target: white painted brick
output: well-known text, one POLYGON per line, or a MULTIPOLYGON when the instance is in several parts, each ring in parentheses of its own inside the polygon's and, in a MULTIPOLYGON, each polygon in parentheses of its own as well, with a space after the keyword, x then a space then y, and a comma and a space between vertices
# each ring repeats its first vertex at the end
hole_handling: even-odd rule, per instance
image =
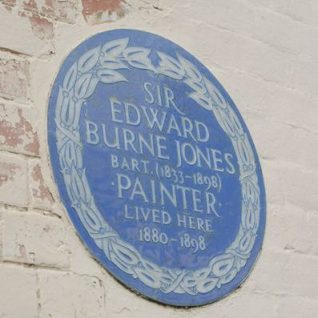
POLYGON ((309 299, 305 297, 304 298, 300 297, 281 297, 279 300, 278 311, 277 309, 278 317, 281 318, 299 317, 304 318, 313 318, 317 316, 318 301, 317 300, 309 299))
POLYGON ((26 206, 28 202, 27 163, 25 159, 21 157, 11 154, 0 153, 0 202, 13 205, 22 206, 26 206))
POLYGON ((250 115, 247 120, 249 128, 252 133, 253 138, 257 143, 257 148, 260 155, 271 160, 278 160, 300 165, 309 169, 314 169, 318 172, 318 160, 314 160, 313 156, 311 156, 313 148, 318 148, 318 134, 309 132, 303 128, 300 128, 283 123, 278 122, 273 119, 267 119, 260 114, 258 115, 250 115))
POLYGON ((303 166, 276 160, 270 160, 263 158, 262 163, 262 168, 264 176, 268 203, 271 204, 282 205, 287 202, 288 203, 306 211, 317 210, 318 198, 316 194, 316 190, 318 182, 318 173, 314 170, 306 170, 303 166))
POLYGON ((300 62, 293 60, 289 66, 286 67, 290 69, 289 73, 288 71, 281 73, 281 84, 283 85, 288 82, 288 87, 299 90, 303 92, 308 94, 310 96, 314 96, 316 100, 318 96, 317 86, 314 79, 314 75, 318 70, 318 62, 307 61, 304 59, 300 62), (288 78, 289 81, 285 80, 288 78))
POLYGON ((62 222, 57 217, 45 216, 38 213, 6 211, 3 216, 3 260, 20 263, 31 264, 42 266, 61 268, 67 268, 69 265, 70 252, 67 246, 65 228, 62 222))
POLYGON ((11 11, 6 9, 0 4, 0 30, 1 28, 0 37, 0 47, 11 51, 28 55, 35 55, 48 54, 53 49, 52 45, 39 38, 34 34, 32 30, 32 26, 28 18, 19 16, 18 12, 15 10, 11 11))
POLYGON ((39 155, 39 145, 38 134, 36 124, 36 113, 34 109, 30 107, 21 107, 7 103, 0 103, 0 149, 6 150, 14 152, 37 156, 39 155))
MULTIPOLYGON (((213 309, 215 316, 219 316, 223 318, 241 317, 252 318, 256 317, 263 318, 279 318, 276 312, 276 297, 272 295, 250 294, 245 294, 241 291, 239 291, 240 295, 238 294, 234 297, 223 304, 221 303, 213 309)), ((199 314, 198 317, 206 317, 209 311, 207 311, 205 315, 199 314)), ((189 318, 191 317, 189 314, 189 318)))
MULTIPOLYGON (((191 38, 186 34, 196 34, 196 43, 200 43, 200 51, 203 56, 207 55, 210 62, 235 71, 246 72, 264 80, 280 86, 298 90, 310 95, 317 96, 317 89, 315 83, 311 74, 315 74, 318 70, 318 63, 314 61, 309 61, 292 57, 286 58, 285 54, 263 43, 245 37, 212 25, 203 25, 206 32, 202 32, 202 24, 197 20, 193 20, 185 19, 181 23, 180 27, 184 32, 180 38, 185 37, 184 43, 190 42, 191 38), (205 36, 208 32, 209 36, 205 36)), ((181 21, 182 12, 180 11, 173 16, 166 17, 165 23, 171 24, 173 19, 177 18, 181 21)), ((190 49, 196 46, 192 40, 188 47, 190 49)))
MULTIPOLYGON (((110 281, 110 284, 104 286, 106 290, 105 296, 106 308, 105 307, 107 317, 117 316, 121 318, 125 317, 129 317, 134 318, 138 316, 138 313, 140 318, 146 317, 147 313, 151 312, 153 318, 157 318, 158 314, 162 313, 157 306, 152 305, 146 299, 138 297, 135 293, 133 293, 126 288, 120 285, 119 283, 110 281), (126 301, 122 301, 123 298, 126 301)), ((171 309, 167 308, 167 313, 172 311, 171 309)))
POLYGON ((284 88, 251 76, 245 73, 237 72, 225 69, 221 69, 213 65, 210 70, 215 73, 221 82, 234 100, 246 120, 248 120, 249 114, 257 114, 261 117, 278 122, 287 124, 301 128, 303 128, 309 132, 318 133, 318 124, 316 118, 318 100, 310 98, 299 91, 284 88))
POLYGON ((317 27, 318 25, 317 17, 318 15, 318 9, 317 2, 314 0, 299 1, 297 0, 248 0, 248 1, 266 10, 277 12, 279 14, 285 15, 296 22, 302 23, 306 25, 311 25, 317 27))
POLYGON ((47 210, 51 211, 54 203, 53 197, 44 179, 41 166, 42 164, 39 159, 31 159, 29 162, 29 182, 30 188, 31 206, 35 208, 47 210))
POLYGON ((270 250, 265 243, 264 247, 265 247, 254 269, 253 274, 249 279, 249 284, 253 287, 256 292, 264 292, 279 295, 293 296, 306 297, 312 299, 317 299, 318 295, 318 258, 304 255, 286 252, 284 253, 270 250))
MULTIPOLYGON (((318 165, 317 154, 316 150, 318 145, 317 142, 312 142, 312 138, 305 138, 304 145, 304 150, 302 154, 302 162, 305 164, 303 165, 309 169, 313 169, 316 172, 318 172, 318 165)), ((315 138, 318 138, 318 133, 315 133, 315 138)))
POLYGON ((214 317, 226 318, 241 317, 252 318, 256 317, 265 318, 280 318, 276 313, 278 305, 276 296, 268 294, 262 294, 254 293, 244 290, 245 286, 234 293, 218 302, 202 307, 187 309, 175 309, 168 306, 164 307, 148 301, 137 296, 128 291, 124 290, 122 286, 118 284, 106 293, 106 315, 108 317, 129 318, 148 318, 151 312, 151 318, 159 318, 163 317, 172 318, 195 318, 214 317), (124 303, 121 299, 125 299, 124 303), (107 304, 112 304, 108 307, 107 304))
POLYGON ((318 256, 318 241, 313 239, 315 235, 318 224, 318 216, 315 211, 305 212, 302 208, 287 204, 285 205, 275 206, 271 205, 268 207, 267 228, 269 229, 266 233, 266 239, 265 244, 270 244, 270 247, 281 252, 299 253, 305 255, 313 255, 318 256))
POLYGON ((265 185, 266 195, 267 204, 270 205, 275 204, 279 205, 283 205, 285 201, 285 194, 283 186, 283 182, 280 175, 280 170, 275 163, 275 162, 269 160, 265 160, 261 156, 261 162, 265 185))
POLYGON ((21 60, 5 55, 0 54, 0 96, 1 96, 7 99, 14 99, 25 102, 29 99, 30 74, 29 69, 30 63, 26 60, 21 60))
POLYGON ((105 317, 104 312, 105 307, 104 296, 104 289, 100 280, 94 277, 77 275, 68 273, 63 273, 47 271, 41 271, 39 274, 39 284, 41 308, 39 318, 54 318, 65 317, 88 318, 94 318, 105 317))
MULTIPOLYGON (((318 243, 316 239, 314 239, 316 236, 318 225, 318 218, 317 209, 307 212, 306 217, 306 222, 303 227, 303 229, 306 229, 306 234, 305 232, 304 237, 300 237, 299 240, 302 243, 303 249, 308 248, 309 252, 313 255, 314 255, 318 256, 318 243)), ((299 244, 294 243, 295 248, 300 248, 299 244)))
POLYGON ((317 210, 318 202, 317 190, 318 178, 318 171, 309 169, 310 170, 306 170, 302 165, 295 165, 283 163, 278 164, 280 168, 279 173, 281 180, 286 201, 297 206, 299 206, 306 210, 317 210))
MULTIPOLYGON (((277 14, 268 10, 255 6, 248 1, 236 0, 231 1, 231 5, 224 5, 223 0, 212 0, 211 10, 206 9, 207 5, 198 5, 195 10, 196 14, 200 16, 200 20, 209 25, 213 25, 250 39, 261 42, 266 46, 275 48, 275 49, 284 53, 286 57, 294 55, 299 56, 308 56, 317 60, 318 46, 318 40, 317 38, 318 30, 299 23, 283 15, 277 14)), ((193 15, 193 7, 184 6, 184 10, 190 19, 193 15)))
POLYGON ((36 294, 37 290, 36 281, 36 274, 34 270, 24 268, 20 266, 10 265, 0 265, 0 317, 7 318, 34 318, 38 317, 37 310, 38 303, 36 294))
POLYGON ((3 256, 3 238, 2 240, 3 236, 3 224, 2 215, 2 211, 0 211, 0 239, 1 237, 0 244, 0 259, 1 263, 3 259, 2 254, 3 256))
MULTIPOLYGON (((70 260, 70 265, 72 272, 76 273, 80 275, 84 275, 88 273, 93 276, 99 277, 105 274, 104 268, 100 264, 90 253, 89 250, 84 247, 82 241, 77 234, 75 227, 71 224, 66 225, 67 240, 68 238, 68 246, 72 254, 70 260)), ((113 280, 106 275, 106 280, 109 279, 111 284, 113 280)))

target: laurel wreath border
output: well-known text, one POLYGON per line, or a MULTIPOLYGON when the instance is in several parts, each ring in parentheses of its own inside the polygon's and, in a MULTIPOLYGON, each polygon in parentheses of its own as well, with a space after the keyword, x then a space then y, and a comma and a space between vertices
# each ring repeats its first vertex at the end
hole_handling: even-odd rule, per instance
POLYGON ((254 245, 260 220, 260 192, 253 151, 247 135, 244 131, 239 119, 225 99, 212 82, 202 75, 196 67, 188 60, 177 54, 175 58, 158 51, 159 63, 155 67, 149 56, 152 50, 141 47, 128 47, 129 37, 108 42, 89 50, 75 61, 68 70, 63 80, 63 84, 59 86, 55 117, 57 146, 61 170, 69 198, 87 232, 109 260, 124 272, 141 281, 147 286, 161 291, 165 293, 171 293, 195 295, 199 293, 207 293, 233 280, 241 268, 245 266, 254 245), (182 81, 192 89, 191 98, 204 108, 212 112, 221 127, 231 140, 238 160, 242 190, 242 208, 240 228, 234 241, 223 253, 212 258, 206 267, 196 270, 190 271, 161 267, 143 258, 133 246, 122 240, 118 234, 104 219, 96 206, 88 184, 83 164, 82 151, 79 129, 80 112, 85 100, 93 94, 99 82, 107 84, 123 82, 127 79, 117 70, 133 68, 145 70, 177 80, 182 81))

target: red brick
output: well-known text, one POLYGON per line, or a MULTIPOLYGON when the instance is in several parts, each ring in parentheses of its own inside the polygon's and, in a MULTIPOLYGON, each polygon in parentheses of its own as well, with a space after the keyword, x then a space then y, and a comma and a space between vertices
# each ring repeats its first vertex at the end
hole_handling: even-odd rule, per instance
POLYGON ((38 33, 36 36, 30 21, 31 13, 27 16, 21 17, 21 13, 19 13, 19 8, 15 7, 14 10, 9 10, 0 4, 1 27, 0 38, 1 47, 6 51, 13 52, 19 54, 33 56, 39 56, 50 55, 53 48, 53 44, 49 41, 40 39, 38 33))
POLYGON ((126 4, 125 0, 82 0, 83 10, 82 12, 85 19, 89 24, 97 24, 114 20, 121 17, 125 15, 126 4))
POLYGON ((38 16, 34 16, 29 18, 32 28, 34 34, 43 40, 49 40, 53 38, 54 36, 53 27, 53 23, 44 18, 38 16))
POLYGON ((0 104, 0 149, 2 149, 25 154, 39 156, 39 145, 38 134, 36 129, 32 123, 32 121, 35 118, 33 109, 28 108, 24 108, 11 105, 0 104))
POLYGON ((51 210, 54 200, 51 193, 49 189, 45 183, 42 172, 40 160, 35 159, 30 161, 29 166, 29 173, 30 173, 29 177, 31 196, 31 205, 36 208, 47 210, 51 210))
POLYGON ((30 80, 29 65, 29 61, 24 61, 12 59, 4 59, 0 57, 0 95, 7 98, 12 99, 16 98, 23 99, 27 99, 29 94, 29 84, 30 80))
POLYGON ((29 0, 23 2, 22 12, 26 13, 27 12, 31 13, 33 17, 44 18, 48 18, 52 20, 55 20, 63 22, 71 23, 75 23, 76 19, 77 11, 77 1, 75 0, 62 1, 50 0, 40 1, 42 0, 29 0))

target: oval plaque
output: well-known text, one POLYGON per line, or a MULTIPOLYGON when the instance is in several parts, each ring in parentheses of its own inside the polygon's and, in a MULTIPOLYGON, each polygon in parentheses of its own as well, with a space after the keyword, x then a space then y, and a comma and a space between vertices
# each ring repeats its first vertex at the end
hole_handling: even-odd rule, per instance
POLYGON ((95 35, 82 43, 69 54, 58 73, 51 92, 48 115, 48 137, 51 163, 61 198, 76 229, 89 251, 107 270, 128 287, 147 297, 160 302, 177 306, 195 306, 213 302, 234 290, 246 279, 259 253, 263 239, 265 223, 265 194, 262 174, 256 151, 247 128, 231 98, 207 68, 179 46, 157 35, 134 30, 114 30, 95 35))

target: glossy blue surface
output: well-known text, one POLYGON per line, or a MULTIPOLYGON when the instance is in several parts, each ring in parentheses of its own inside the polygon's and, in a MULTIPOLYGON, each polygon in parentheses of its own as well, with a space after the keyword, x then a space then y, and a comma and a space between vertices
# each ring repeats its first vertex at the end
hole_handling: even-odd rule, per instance
POLYGON ((94 257, 111 273, 128 287, 156 301, 178 306, 196 306, 212 302, 224 296, 239 286, 249 273, 261 248, 265 224, 265 193, 262 175, 256 151, 248 131, 234 103, 212 74, 190 54, 175 44, 159 36, 135 30, 115 30, 98 34, 87 40, 72 51, 62 65, 54 83, 49 101, 48 136, 52 167, 61 198, 81 238, 94 257))

